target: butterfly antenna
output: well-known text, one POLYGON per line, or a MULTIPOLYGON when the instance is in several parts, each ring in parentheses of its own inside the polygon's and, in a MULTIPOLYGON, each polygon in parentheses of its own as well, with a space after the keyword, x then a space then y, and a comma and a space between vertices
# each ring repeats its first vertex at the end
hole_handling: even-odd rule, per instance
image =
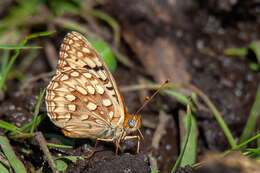
POLYGON ((153 93, 154 94, 150 97, 146 97, 146 100, 142 106, 136 111, 135 115, 139 113, 153 98, 154 97, 158 94, 161 89, 168 83, 169 83, 170 80, 168 79, 153 93))

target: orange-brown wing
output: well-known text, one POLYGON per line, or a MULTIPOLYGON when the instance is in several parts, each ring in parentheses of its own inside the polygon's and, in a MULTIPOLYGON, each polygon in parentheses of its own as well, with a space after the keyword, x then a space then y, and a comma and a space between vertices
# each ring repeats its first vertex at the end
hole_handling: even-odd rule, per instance
POLYGON ((103 137, 107 128, 115 128, 121 126, 124 120, 125 110, 124 103, 119 91, 113 78, 103 61, 103 60, 83 36, 75 32, 73 32, 68 34, 65 38, 61 49, 57 72, 47 88, 46 101, 48 114, 52 121, 58 126, 70 132, 74 133, 73 137, 88 137, 92 138, 103 137))

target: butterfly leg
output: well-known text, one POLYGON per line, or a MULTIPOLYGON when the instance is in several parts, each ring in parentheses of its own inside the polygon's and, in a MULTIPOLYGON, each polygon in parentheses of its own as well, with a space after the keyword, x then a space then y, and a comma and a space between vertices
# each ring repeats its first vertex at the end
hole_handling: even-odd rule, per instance
POLYGON ((137 151, 135 152, 139 153, 140 149, 140 136, 125 136, 124 140, 125 139, 130 139, 137 138, 137 151))

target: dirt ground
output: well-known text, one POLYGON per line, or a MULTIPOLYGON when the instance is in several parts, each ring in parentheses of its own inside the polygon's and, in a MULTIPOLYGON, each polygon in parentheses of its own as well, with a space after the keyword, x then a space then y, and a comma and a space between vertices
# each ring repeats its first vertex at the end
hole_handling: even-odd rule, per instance
MULTIPOLYGON (((134 68, 119 64, 114 76, 120 87, 133 85, 142 82, 142 78, 151 79, 159 83, 169 78, 176 83, 191 83, 203 91, 212 101, 220 112, 235 138, 240 136, 247 119, 254 100, 260 75, 259 71, 250 71, 249 64, 256 61, 255 56, 226 56, 223 51, 227 48, 249 47, 250 42, 260 38, 258 3, 253 1, 230 1, 220 2, 215 0, 205 1, 173 1, 169 0, 163 1, 113 0, 97 7, 114 17, 121 25, 122 41, 119 50, 131 58, 134 68)), ((150 155, 157 160, 159 172, 169 172, 178 158, 180 138, 179 134, 178 111, 187 109, 173 99, 166 96, 157 96, 141 113, 145 123, 141 130, 144 137, 141 144, 141 153, 136 155, 136 140, 123 141, 121 151, 118 157, 113 156, 115 148, 113 144, 103 142, 99 143, 96 154, 87 161, 80 161, 70 164, 67 172, 115 173, 119 172, 140 173, 150 172, 150 155), (166 126, 166 133, 161 138, 159 148, 155 150, 151 145, 158 120, 159 111, 162 107, 170 118, 166 126)), ((0 103, 0 119, 11 123, 19 127, 31 121, 40 90, 46 87, 52 77, 45 77, 35 81, 24 89, 18 80, 8 80, 6 84, 7 91, 4 98, 0 103)), ((209 109, 200 109, 195 114, 199 128, 198 139, 198 162, 207 151, 223 151, 230 148, 227 139, 209 109)), ((28 141, 11 141, 12 146, 27 167, 31 164, 37 169, 47 165, 39 148, 36 143, 32 144, 28 141), (36 155, 25 155, 21 150, 21 146, 32 149, 36 155)), ((71 139, 74 145, 74 149, 51 149, 52 155, 85 155, 91 151, 95 143, 88 139, 71 139)), ((35 76, 52 71, 44 50, 39 58, 35 60, 25 72, 27 76, 35 76)), ((61 144, 61 141, 52 134, 63 136, 59 128, 54 126, 47 117, 36 130, 45 134, 48 142, 61 144)), ((130 113, 135 112, 142 104, 142 95, 151 94, 151 92, 122 92, 130 113)), ((36 39, 34 43, 42 45, 48 41, 53 42, 58 50, 60 42, 64 36, 65 30, 51 38, 36 39)), ((45 103, 41 104, 40 113, 46 112, 45 103)), ((27 52, 23 52, 21 57, 27 52)))

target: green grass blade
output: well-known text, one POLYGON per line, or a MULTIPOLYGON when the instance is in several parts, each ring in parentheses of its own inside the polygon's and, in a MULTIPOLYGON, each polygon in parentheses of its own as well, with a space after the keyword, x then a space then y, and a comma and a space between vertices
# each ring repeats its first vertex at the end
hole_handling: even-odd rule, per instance
POLYGON ((84 9, 84 11, 85 11, 89 14, 94 16, 102 20, 103 20, 108 23, 113 30, 114 32, 114 43, 118 44, 120 41, 120 26, 115 19, 110 16, 106 13, 103 12, 99 10, 93 9, 84 9))
POLYGON ((181 164, 184 154, 187 149, 188 142, 190 137, 191 131, 192 122, 191 117, 191 110, 189 105, 187 105, 187 116, 186 114, 187 118, 187 134, 186 139, 181 151, 179 156, 173 168, 172 167, 171 173, 174 173, 176 170, 181 164))
POLYGON ((9 55, 9 51, 8 50, 4 50, 3 53, 1 60, 1 64, 0 62, 1 66, 1 76, 3 74, 6 67, 8 63, 9 55))
MULTIPOLYGON (((21 127, 20 130, 23 134, 24 133, 30 132, 30 131, 32 127, 33 122, 32 121, 28 123, 21 127)), ((37 120, 35 126, 37 126, 39 124, 46 118, 47 114, 45 113, 43 114, 42 114, 38 116, 37 115, 37 120)), ((18 134, 15 130, 15 132, 11 132, 10 135, 11 136, 13 136, 19 134, 19 132, 18 134)))
POLYGON ((230 56, 246 56, 248 53, 248 49, 246 48, 229 48, 231 49, 226 49, 224 50, 224 54, 230 56))
MULTIPOLYGON (((34 122, 32 121, 28 123, 27 124, 20 128, 23 133, 29 132, 32 128, 32 126, 34 122)), ((45 113, 43 114, 42 114, 38 116, 37 115, 37 120, 35 124, 35 126, 38 126, 47 116, 47 114, 45 113)))
POLYGON ((71 149, 74 147, 67 145, 62 145, 50 143, 47 143, 47 146, 49 147, 62 148, 67 149, 71 149))
POLYGON ((11 124, 7 122, 0 120, 0 127, 4 128, 4 129, 15 133, 20 134, 22 133, 17 126, 11 124))
POLYGON ((9 161, 10 164, 16 173, 25 173, 27 172, 23 164, 17 157, 15 154, 15 153, 12 148, 12 147, 9 142, 7 138, 8 137, 2 136, 0 136, 0 145, 2 150, 6 157, 9 161))
POLYGON ((255 128, 256 124, 260 114, 260 84, 259 84, 256 95, 255 100, 250 113, 249 117, 245 126, 242 134, 240 138, 239 143, 243 142, 249 138, 255 128))
POLYGON ((160 92, 165 93, 177 99, 178 101, 179 102, 183 104, 184 105, 190 105, 192 111, 195 111, 196 109, 192 101, 182 94, 171 89, 165 89, 160 92))
POLYGON ((40 96, 38 100, 35 108, 34 115, 31 128, 30 133, 33 134, 35 128, 37 123, 38 116, 40 105, 43 99, 44 94, 46 90, 47 89, 43 89, 40 94, 40 96))
MULTIPOLYGON (((189 134, 186 134, 185 137, 182 139, 186 139, 187 138, 186 136, 189 135, 189 139, 186 146, 186 150, 184 152, 183 157, 181 162, 180 167, 185 167, 185 166, 194 164, 196 160, 197 148, 197 131, 198 133, 197 123, 195 118, 191 113, 191 117, 188 116, 188 115, 181 117, 184 125, 185 131, 188 132, 188 129, 190 124, 189 119, 191 118, 191 133, 189 134)), ((185 145, 186 141, 181 141, 181 148, 183 149, 185 145)))
POLYGON ((0 162, 0 172, 3 173, 9 173, 8 169, 0 162))
POLYGON ((252 137, 249 139, 237 145, 231 149, 225 152, 224 152, 223 156, 224 156, 228 154, 233 151, 243 148, 245 146, 249 143, 255 140, 260 138, 260 133, 256 135, 257 136, 252 137))
MULTIPOLYGON (((17 49, 12 57, 2 75, 2 77, 0 81, 0 92, 3 88, 3 86, 12 67, 18 57, 20 53, 20 49, 17 49)), ((27 42, 29 40, 33 38, 35 38, 43 36, 47 36, 52 34, 56 31, 48 31, 46 32, 41 32, 32 34, 28 36, 23 40, 21 42, 19 45, 20 46, 24 46, 27 42)))
POLYGON ((39 49, 43 47, 37 46, 21 46, 7 45, 0 45, 0 49, 9 50, 25 49, 39 49))

